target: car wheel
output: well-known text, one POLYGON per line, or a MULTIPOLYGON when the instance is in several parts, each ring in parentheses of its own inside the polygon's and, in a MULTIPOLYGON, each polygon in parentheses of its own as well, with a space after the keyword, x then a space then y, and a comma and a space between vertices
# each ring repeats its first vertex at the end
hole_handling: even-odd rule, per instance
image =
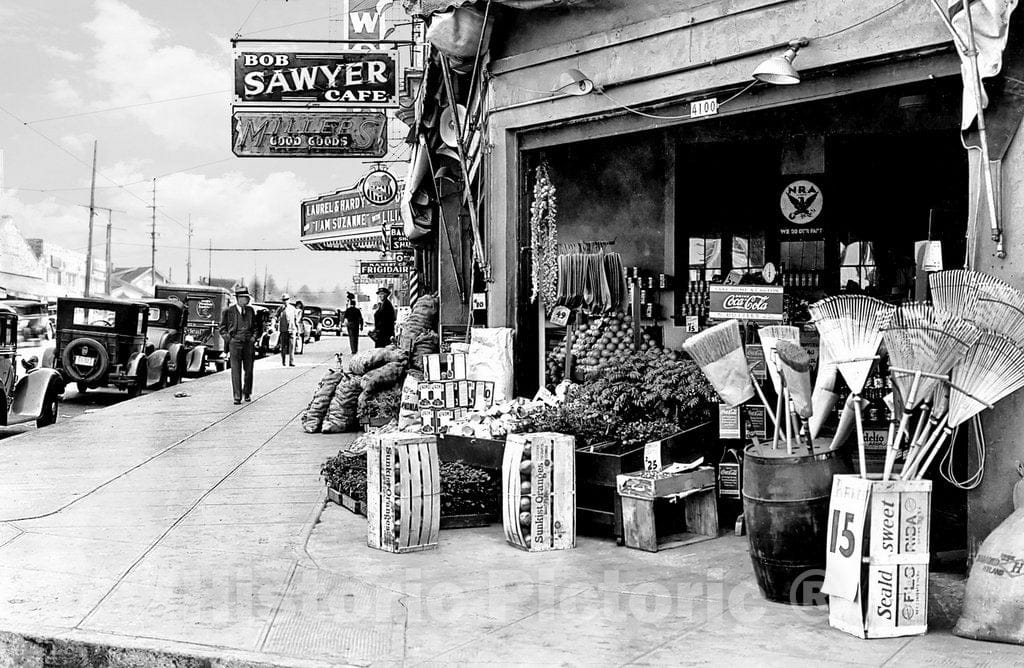
POLYGON ((127 393, 129 398, 135 398, 141 395, 145 385, 147 377, 144 360, 140 365, 139 371, 137 373, 135 382, 127 387, 127 393))
POLYGON ((59 408, 59 394, 55 387, 51 387, 47 393, 42 411, 36 421, 37 428, 42 428, 54 424, 57 420, 59 408))
POLYGON ((170 385, 171 384, 169 380, 170 373, 166 359, 163 365, 162 365, 160 378, 156 387, 156 389, 161 389, 170 385))
POLYGON ((76 388, 79 394, 85 394, 89 388, 87 384, 83 382, 76 382, 76 388))

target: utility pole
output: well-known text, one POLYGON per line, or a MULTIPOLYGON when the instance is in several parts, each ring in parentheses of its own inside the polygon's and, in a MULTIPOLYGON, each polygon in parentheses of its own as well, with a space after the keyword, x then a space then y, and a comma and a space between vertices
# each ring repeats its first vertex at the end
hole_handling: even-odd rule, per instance
POLYGON ((105 274, 105 294, 109 297, 111 293, 112 265, 112 210, 108 208, 108 221, 106 229, 105 258, 106 269, 105 274))
POLYGON ((265 268, 264 275, 262 300, 265 302, 267 299, 267 283, 269 275, 268 265, 265 264, 265 268))
POLYGON ((213 254, 212 237, 209 241, 208 267, 207 285, 212 285, 212 252, 213 254))
POLYGON ((151 225, 151 277, 154 283, 156 282, 155 264, 156 252, 156 178, 152 178, 152 204, 149 208, 152 210, 151 225))
POLYGON ((189 212, 188 221, 188 233, 187 237, 188 241, 187 246, 187 275, 186 284, 192 284, 192 240, 194 232, 193 226, 191 222, 191 215, 189 212))
POLYGON ((86 270, 84 289, 84 295, 87 297, 91 296, 91 278, 93 262, 93 240, 95 205, 95 190, 98 140, 94 140, 94 147, 91 180, 89 214, 88 241, 87 251, 86 270))

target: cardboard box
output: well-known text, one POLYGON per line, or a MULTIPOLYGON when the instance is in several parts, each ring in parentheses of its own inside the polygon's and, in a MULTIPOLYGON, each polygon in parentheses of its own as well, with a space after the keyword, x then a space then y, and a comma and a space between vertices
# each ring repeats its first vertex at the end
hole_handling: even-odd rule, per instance
POLYGON ((575 548, 576 538, 575 472, 575 439, 571 436, 555 433, 511 434, 506 443, 502 466, 503 486, 503 523, 507 541, 516 548, 532 552, 575 548))
POLYGON ((421 432, 425 434, 438 435, 448 433, 450 427, 455 423, 465 418, 468 414, 468 409, 421 409, 420 413, 422 423, 421 432))
POLYGON ((368 546, 388 552, 400 553, 436 548, 440 523, 440 477, 436 437, 397 433, 380 435, 367 449, 367 496, 368 546))
POLYGON ((930 547, 930 502, 932 483, 927 481, 866 480, 850 474, 834 478, 828 534, 826 579, 822 590, 830 595, 829 623, 833 627, 862 638, 901 637, 926 633, 930 547))
POLYGON ((423 367, 426 381, 464 380, 468 378, 468 363, 466 354, 450 353, 425 355, 423 359, 423 367))
POLYGON ((451 381, 439 381, 423 382, 418 385, 419 407, 423 409, 444 409, 462 408, 471 409, 475 411, 485 411, 493 406, 494 392, 494 383, 483 381, 453 380, 451 381))

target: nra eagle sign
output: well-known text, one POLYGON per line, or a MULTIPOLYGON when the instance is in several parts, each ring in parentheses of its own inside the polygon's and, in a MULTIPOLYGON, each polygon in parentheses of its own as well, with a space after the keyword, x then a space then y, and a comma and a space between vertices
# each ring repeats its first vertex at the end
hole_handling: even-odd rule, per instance
POLYGON ((790 224, 801 225, 809 224, 820 215, 823 205, 823 196, 820 188, 812 182, 807 180, 797 180, 786 186, 781 196, 780 205, 783 215, 790 224))
POLYGON ((783 312, 783 288, 778 286, 724 285, 709 285, 710 299, 709 318, 717 320, 737 319, 742 320, 775 321, 782 320, 783 312))
POLYGON ((385 108, 398 106, 398 57, 396 52, 373 50, 346 51, 331 53, 247 49, 234 53, 234 101, 236 107, 243 106, 286 107, 291 106, 332 108, 338 107, 385 108))

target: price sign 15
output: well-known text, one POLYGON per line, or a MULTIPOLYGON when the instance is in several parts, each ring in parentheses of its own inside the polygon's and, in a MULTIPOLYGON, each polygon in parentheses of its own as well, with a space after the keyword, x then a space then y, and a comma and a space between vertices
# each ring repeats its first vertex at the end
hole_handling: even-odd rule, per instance
POLYGON ((826 574, 822 589, 825 593, 851 601, 855 600, 860 589, 863 543, 868 503, 871 493, 871 481, 855 476, 835 476, 831 495, 826 558, 826 574))

